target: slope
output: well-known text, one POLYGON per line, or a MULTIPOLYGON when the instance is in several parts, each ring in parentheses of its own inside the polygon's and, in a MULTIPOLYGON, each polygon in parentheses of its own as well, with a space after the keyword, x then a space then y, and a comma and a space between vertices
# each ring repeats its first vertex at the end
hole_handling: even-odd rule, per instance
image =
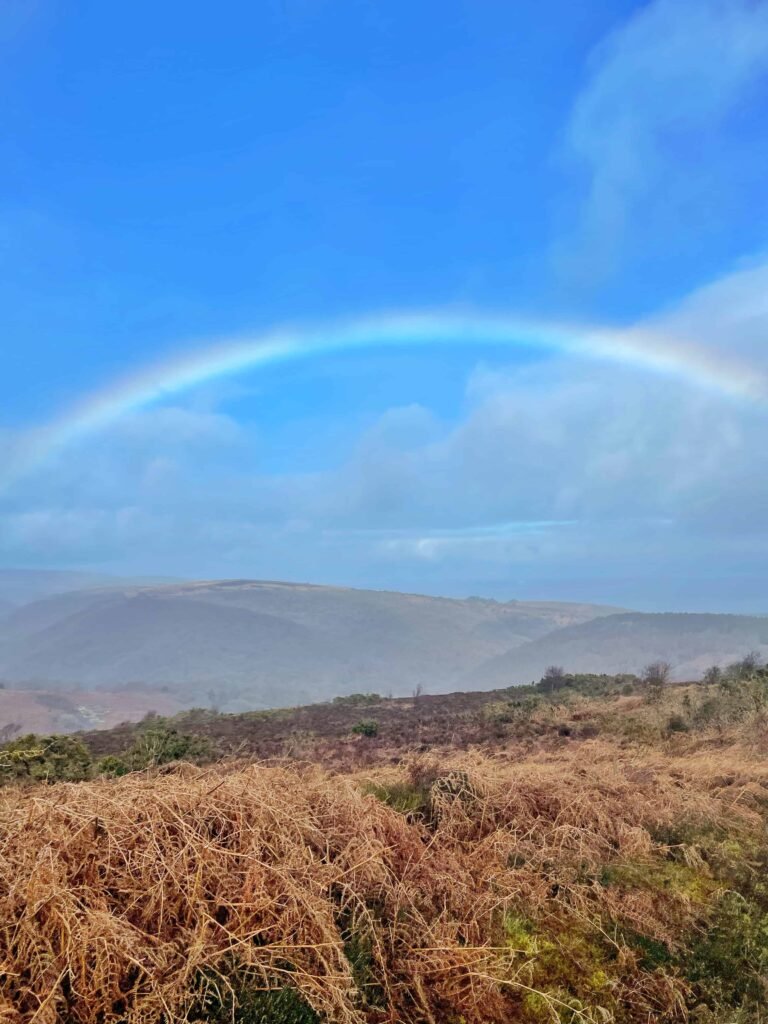
POLYGON ((490 659, 467 675, 467 685, 505 686, 538 680, 549 665, 560 665, 572 672, 639 672, 651 661, 661 659, 669 661, 677 678, 697 678, 711 664, 726 664, 743 657, 746 652, 754 650, 764 656, 768 655, 768 617, 715 614, 661 613, 656 614, 631 612, 606 616, 556 630, 490 659))
POLYGON ((417 685, 443 692, 480 663, 565 623, 576 623, 613 610, 585 605, 460 600, 344 588, 241 580, 189 583, 147 588, 117 588, 56 596, 18 610, 0 629, 0 678, 34 685, 113 686, 133 682, 171 686, 188 703, 215 701, 229 707, 273 706, 364 690, 409 694, 417 685))

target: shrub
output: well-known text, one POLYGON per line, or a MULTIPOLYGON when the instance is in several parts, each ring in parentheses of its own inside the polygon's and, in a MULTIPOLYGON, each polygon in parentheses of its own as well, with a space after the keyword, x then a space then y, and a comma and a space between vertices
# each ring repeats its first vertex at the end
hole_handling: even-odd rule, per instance
POLYGON ((681 714, 672 714, 667 721, 667 731, 671 733, 680 732, 685 732, 689 730, 689 726, 681 714))
POLYGON ((373 704, 381 702, 382 698, 378 693, 354 693, 343 696, 338 696, 333 699, 332 703, 338 705, 347 705, 356 706, 373 704))
POLYGON ((20 724, 13 722, 8 722, 1 726, 0 727, 0 744, 8 743, 14 736, 20 732, 20 724))
POLYGON ((235 1018, 236 1024, 320 1024, 320 1018, 295 989, 284 987, 279 989, 268 991, 252 991, 241 996, 235 1018))
POLYGON ((351 967, 353 979, 358 993, 358 1000, 364 1007, 386 1008, 386 995, 379 967, 376 961, 374 936, 370 928, 359 921, 352 920, 349 927, 344 932, 344 954, 351 967))
POLYGON ((167 726, 161 718, 158 724, 142 731, 122 759, 130 770, 138 770, 161 765, 180 760, 198 761, 210 757, 211 749, 209 741, 202 737, 191 734, 180 733, 174 728, 167 726))
POLYGON ((504 701, 494 701, 484 705, 481 710, 481 715, 485 722, 492 725, 499 725, 512 724, 519 725, 530 721, 537 710, 548 705, 543 697, 539 695, 527 695, 521 698, 504 701))
POLYGON ((759 653, 755 651, 751 651, 740 660, 729 666, 727 671, 728 675, 738 680, 744 680, 752 678, 759 670, 762 665, 761 659, 759 653))
POLYGON ((355 734, 369 738, 374 738, 378 735, 379 729, 378 723, 373 720, 362 720, 353 726, 351 731, 355 734))
POLYGON ((718 685, 709 689, 705 698, 693 709, 692 718, 695 725, 703 727, 714 726, 720 731, 729 725, 751 721, 759 725, 768 709, 768 675, 762 670, 751 676, 723 675, 718 685))
POLYGON ((642 675, 642 681, 645 685, 647 701, 651 702, 656 702, 661 699, 664 689, 669 682, 671 674, 671 667, 668 662, 659 660, 649 664, 645 668, 642 675))
POLYGON ((577 733, 578 737, 584 739, 593 739, 600 735, 601 730, 598 724, 594 722, 586 722, 578 726, 577 733))
POLYGON ((30 779, 47 782, 64 781, 81 781, 90 777, 92 770, 91 754, 82 742, 73 737, 64 735, 38 736, 34 734, 27 734, 6 744, 0 753, 0 777, 7 779, 30 779))
POLYGON ((633 688, 638 678, 629 674, 612 675, 589 673, 567 673, 557 666, 551 666, 539 682, 527 687, 513 688, 510 693, 520 697, 525 693, 537 693, 553 699, 555 694, 559 694, 564 690, 571 694, 577 694, 581 696, 598 697, 620 693, 623 687, 629 687, 628 693, 634 692, 633 688))
POLYGON ((96 772, 102 775, 106 775, 114 777, 120 777, 128 773, 130 769, 124 759, 114 755, 107 755, 98 762, 96 766, 96 772))

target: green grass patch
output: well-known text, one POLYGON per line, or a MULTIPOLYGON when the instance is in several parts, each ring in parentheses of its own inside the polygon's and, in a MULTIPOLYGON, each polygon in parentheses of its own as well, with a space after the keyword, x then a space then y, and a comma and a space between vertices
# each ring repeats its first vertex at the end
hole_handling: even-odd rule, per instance
POLYGON ((640 890, 664 892, 670 892, 698 904, 705 904, 718 888, 717 883, 706 875, 674 860, 655 859, 647 861, 617 861, 604 867, 599 878, 600 884, 606 887, 616 887, 627 890, 640 890))
POLYGON ((364 784, 364 792, 374 796, 398 812, 405 814, 422 814, 426 816, 430 813, 431 799, 430 787, 417 786, 406 782, 390 783, 371 783, 364 784))
POLYGON ((365 1007, 384 1009, 387 1003, 385 990, 381 982, 374 954, 373 938, 370 932, 365 932, 354 928, 347 932, 344 943, 344 953, 351 966, 354 980, 361 1004, 365 1007))
POLYGON ((321 1018, 309 1005, 300 993, 292 987, 283 985, 269 989, 261 988, 243 979, 242 975, 230 979, 230 984, 205 976, 199 977, 199 998, 187 1019, 197 1022, 207 1021, 211 1024, 321 1024, 321 1018))

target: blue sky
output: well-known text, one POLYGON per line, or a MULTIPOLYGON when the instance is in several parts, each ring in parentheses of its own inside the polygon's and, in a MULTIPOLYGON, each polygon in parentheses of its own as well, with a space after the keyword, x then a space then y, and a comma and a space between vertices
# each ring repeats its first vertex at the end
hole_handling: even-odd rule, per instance
MULTIPOLYGON (((651 331, 753 373, 759 394, 768 361, 768 130, 768 3, 764 0, 700 0, 399 3, 290 0, 205 6, 9 0, 0 13, 0 456, 9 465, 36 431, 127 375, 234 335, 402 310, 486 311, 651 331)), ((464 346, 328 353, 213 380, 125 414, 58 450, 0 491, 0 565, 96 567, 122 573, 272 577, 493 596, 603 600, 641 607, 768 610, 763 582, 768 568, 768 405, 638 367, 525 347, 511 350, 475 341, 464 346)))

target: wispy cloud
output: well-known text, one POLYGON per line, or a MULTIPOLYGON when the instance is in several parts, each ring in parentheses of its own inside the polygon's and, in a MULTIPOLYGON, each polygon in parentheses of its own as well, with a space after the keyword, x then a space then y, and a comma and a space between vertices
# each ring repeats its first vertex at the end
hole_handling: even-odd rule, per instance
MULTIPOLYGON (((618 260, 631 227, 638 227, 636 216, 654 190, 667 194, 681 183, 690 196, 706 176, 705 159, 708 141, 747 103, 756 84, 768 73, 768 4, 761 0, 652 0, 599 44, 589 63, 587 80, 572 109, 566 140, 568 149, 587 172, 587 184, 577 236, 566 243, 565 252, 572 266, 588 264, 588 273, 601 275, 618 260)), ((716 197, 707 189, 694 215, 706 218, 716 197)), ((728 159, 727 143, 719 159, 728 159)))

